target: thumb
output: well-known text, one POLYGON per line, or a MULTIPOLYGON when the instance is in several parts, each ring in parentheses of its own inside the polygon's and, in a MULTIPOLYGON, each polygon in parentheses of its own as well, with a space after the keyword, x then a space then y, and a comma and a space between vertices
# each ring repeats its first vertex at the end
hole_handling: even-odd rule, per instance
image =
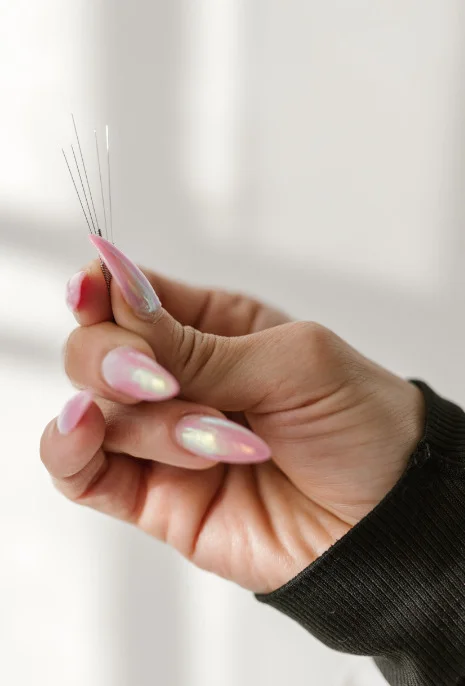
POLYGON ((157 361, 175 376, 181 385, 182 394, 191 400, 209 405, 225 411, 269 411, 262 403, 269 398, 282 386, 280 381, 292 378, 296 381, 297 357, 289 345, 289 330, 302 325, 296 324, 286 324, 243 336, 222 336, 202 332, 191 326, 183 325, 164 309, 147 278, 124 254, 104 239, 92 236, 92 241, 113 277, 111 292, 113 315, 118 325, 139 335, 147 341, 154 351, 157 361))

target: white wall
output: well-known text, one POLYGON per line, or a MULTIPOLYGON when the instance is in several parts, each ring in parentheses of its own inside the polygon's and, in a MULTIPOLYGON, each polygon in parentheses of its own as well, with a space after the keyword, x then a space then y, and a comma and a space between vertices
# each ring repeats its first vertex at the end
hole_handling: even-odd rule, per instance
POLYGON ((369 662, 330 653, 291 622, 257 603, 246 593, 189 567, 171 551, 123 525, 72 506, 54 492, 38 459, 38 441, 43 426, 71 393, 60 367, 60 346, 73 321, 63 305, 64 283, 92 254, 59 148, 71 140, 68 112, 74 110, 87 147, 94 129, 109 121, 112 130, 115 238, 118 245, 148 266, 189 281, 243 288, 302 317, 319 320, 398 373, 424 377, 444 393, 463 403, 463 235, 464 8, 460 0, 293 0, 171 0, 86 0, 0 0, 0 424, 3 438, 0 510, 0 683, 87 686, 253 686, 257 685, 373 686, 377 677, 369 662))

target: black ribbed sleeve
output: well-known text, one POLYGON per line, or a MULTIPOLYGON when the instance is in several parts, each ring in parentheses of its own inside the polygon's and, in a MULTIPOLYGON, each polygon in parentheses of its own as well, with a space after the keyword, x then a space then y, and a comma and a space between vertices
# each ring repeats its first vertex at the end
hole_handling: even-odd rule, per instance
POLYGON ((330 549, 289 583, 270 594, 256 596, 259 600, 274 607, 298 622, 326 645, 341 652, 373 656, 380 670, 391 686, 450 686, 465 685, 465 415, 461 409, 438 396, 422 382, 414 382, 421 388, 426 401, 426 422, 425 433, 403 476, 396 486, 374 510, 330 549))

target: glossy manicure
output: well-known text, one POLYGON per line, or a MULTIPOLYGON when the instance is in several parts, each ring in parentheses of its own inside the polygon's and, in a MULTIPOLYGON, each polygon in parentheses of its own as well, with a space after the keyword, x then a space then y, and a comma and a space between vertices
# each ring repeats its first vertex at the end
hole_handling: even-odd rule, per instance
POLYGON ((66 291, 66 303, 69 309, 74 312, 78 309, 81 298, 82 290, 82 285, 86 276, 86 271, 80 271, 71 277, 67 284, 66 291))
POLYGON ((89 408, 93 401, 93 396, 91 392, 87 391, 81 391, 67 402, 57 419, 57 428, 60 434, 66 435, 72 432, 77 426, 89 408))
POLYGON ((179 384, 173 376, 151 358, 130 347, 119 347, 108 353, 102 362, 102 375, 109 386, 137 400, 159 401, 174 397, 179 391, 179 384))
POLYGON ((218 461, 230 463, 254 463, 263 462, 269 459, 271 455, 270 449, 264 441, 247 429, 233 422, 213 416, 188 415, 179 422, 176 428, 176 438, 180 445, 190 452, 203 457, 218 461))
POLYGON ((160 308, 161 304, 153 288, 148 280, 138 267, 110 242, 99 236, 91 235, 89 238, 118 285, 127 303, 140 318, 149 318, 160 308))

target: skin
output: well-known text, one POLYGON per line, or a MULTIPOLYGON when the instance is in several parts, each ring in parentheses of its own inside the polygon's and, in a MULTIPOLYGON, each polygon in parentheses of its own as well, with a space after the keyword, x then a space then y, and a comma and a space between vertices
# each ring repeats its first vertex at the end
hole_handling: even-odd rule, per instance
POLYGON ((40 454, 58 489, 70 499, 136 525, 149 534, 173 546, 195 564, 256 592, 267 593, 287 582, 343 536, 381 501, 397 482, 423 433, 423 399, 418 389, 363 357, 335 334, 315 323, 289 321, 285 315, 242 295, 192 288, 144 270, 164 306, 150 321, 142 321, 132 312, 113 281, 110 299, 97 261, 87 266, 76 316, 80 325, 71 335, 65 348, 65 370, 75 387, 92 389, 97 397, 74 431, 64 437, 58 432, 55 419, 44 429, 40 454), (228 465, 193 456, 178 445, 175 438, 176 423, 187 414, 226 416, 247 425, 272 447, 273 460, 257 465, 228 465), (154 358, 180 381, 182 396, 160 403, 141 403, 108 387, 101 374, 101 362, 110 349, 128 345, 154 358))

